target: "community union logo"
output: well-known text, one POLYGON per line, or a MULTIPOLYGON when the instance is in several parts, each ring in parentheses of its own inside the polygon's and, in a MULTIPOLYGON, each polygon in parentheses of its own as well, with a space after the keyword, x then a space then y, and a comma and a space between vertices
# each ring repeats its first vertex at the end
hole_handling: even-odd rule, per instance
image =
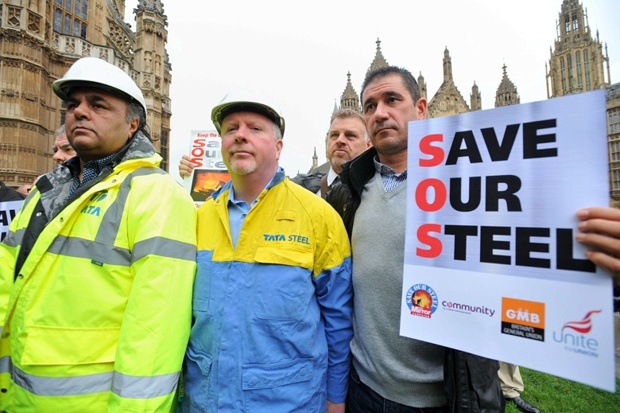
POLYGON ((406 300, 411 315, 419 316, 426 318, 430 318, 437 308, 438 304, 438 300, 437 295, 432 288, 424 284, 415 284, 407 291, 406 300))

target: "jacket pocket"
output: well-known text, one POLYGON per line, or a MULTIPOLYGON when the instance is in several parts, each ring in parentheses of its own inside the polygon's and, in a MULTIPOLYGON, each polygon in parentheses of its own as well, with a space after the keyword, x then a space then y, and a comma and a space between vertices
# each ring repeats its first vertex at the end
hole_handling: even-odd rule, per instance
POLYGON ((258 319, 283 322, 298 321, 303 318, 315 294, 315 289, 312 279, 312 269, 307 268, 308 264, 312 259, 312 254, 289 248, 275 248, 259 248, 256 253, 255 261, 260 264, 254 276, 255 299, 253 309, 255 315, 258 319))
POLYGON ((186 351, 183 375, 184 391, 186 400, 183 401, 184 406, 192 405, 201 408, 197 410, 189 408, 190 411, 206 411, 208 404, 208 387, 210 372, 212 364, 212 359, 209 355, 195 351, 190 345, 186 351))
POLYGON ((277 406, 277 411, 299 411, 308 406, 317 389, 309 389, 309 382, 313 375, 314 363, 312 358, 302 358, 271 364, 251 364, 242 366, 242 388, 244 392, 247 411, 263 411, 270 406, 277 406))
POLYGON ((77 328, 42 326, 33 326, 28 329, 21 361, 22 365, 78 365, 100 363, 110 363, 114 362, 120 331, 120 327, 100 328, 77 328))
POLYGON ((312 248, 292 248, 289 246, 278 244, 271 246, 259 246, 256 251, 254 258, 257 263, 266 264, 275 264, 292 266, 304 268, 311 271, 314 266, 314 254, 312 248))

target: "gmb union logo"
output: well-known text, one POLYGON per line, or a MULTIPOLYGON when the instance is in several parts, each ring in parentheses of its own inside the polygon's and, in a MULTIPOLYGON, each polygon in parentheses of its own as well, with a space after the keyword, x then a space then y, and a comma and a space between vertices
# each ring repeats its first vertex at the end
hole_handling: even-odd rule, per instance
POLYGON ((545 340, 545 303, 506 297, 502 297, 501 333, 527 339, 544 342, 545 340))
POLYGON ((406 299, 407 305, 412 315, 428 318, 434 313, 438 306, 438 298, 436 293, 431 287, 424 284, 415 284, 407 290, 406 299))

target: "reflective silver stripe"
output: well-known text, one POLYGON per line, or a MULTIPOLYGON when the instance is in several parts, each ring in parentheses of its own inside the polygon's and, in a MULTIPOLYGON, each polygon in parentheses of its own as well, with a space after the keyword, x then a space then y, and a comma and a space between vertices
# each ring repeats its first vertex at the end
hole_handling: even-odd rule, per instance
POLYGON ((90 259, 100 265, 123 265, 128 266, 147 255, 152 254, 195 261, 195 247, 189 244, 163 238, 148 239, 134 246, 134 252, 114 245, 116 240, 123 213, 131 186, 132 179, 138 176, 166 173, 159 169, 149 168, 140 168, 127 176, 121 185, 117 197, 107 210, 102 218, 94 241, 84 239, 60 236, 55 238, 48 251, 54 253, 65 256, 90 259))
POLYGON ((112 392, 121 397, 127 398, 146 399, 168 395, 175 391, 179 378, 180 372, 163 375, 146 377, 140 376, 134 376, 126 375, 116 372, 114 378, 112 385, 112 392))
POLYGON ((137 243, 134 245, 133 256, 134 254, 133 261, 135 262, 149 255, 155 255, 165 257, 182 259, 183 260, 195 261, 196 257, 196 247, 192 244, 160 237, 153 237, 137 243))
POLYGON ((5 356, 1 358, 0 359, 0 373, 6 373, 10 371, 11 364, 11 360, 9 356, 5 356))
POLYGON ((13 366, 11 373, 12 380, 17 385, 34 394, 42 396, 52 396, 83 395, 110 391, 113 373, 111 372, 73 377, 45 377, 28 374, 13 366))
POLYGON ((28 374, 19 369, 12 366, 9 356, 0 359, 0 373, 11 372, 11 378, 15 384, 36 395, 46 396, 84 395, 110 391, 122 397, 128 398, 145 399, 168 395, 175 391, 179 380, 180 372, 148 377, 127 375, 116 372, 112 372, 72 377, 45 377, 28 374))
POLYGON ((149 255, 155 255, 191 261, 195 261, 195 245, 161 237, 156 237, 145 240, 135 244, 133 253, 126 249, 111 245, 78 238, 65 237, 59 235, 53 241, 48 250, 49 252, 65 256, 80 258, 92 259, 101 264, 122 265, 128 265, 141 259, 149 255))
POLYGON ((26 228, 22 228, 15 232, 13 232, 9 231, 6 237, 4 238, 3 243, 11 247, 16 247, 20 245, 21 245, 25 232, 26 228))
POLYGON ((137 177, 150 175, 155 173, 160 174, 166 173, 159 168, 139 168, 128 175, 124 180, 119 189, 118 195, 113 203, 107 210, 102 218, 95 240, 99 242, 114 245, 117 235, 127 200, 130 191, 133 178, 137 177))
POLYGON ((81 258, 94 259, 102 264, 123 265, 129 265, 131 257, 130 251, 113 245, 99 243, 84 239, 68 237, 58 235, 51 244, 48 250, 50 252, 65 256, 81 258))

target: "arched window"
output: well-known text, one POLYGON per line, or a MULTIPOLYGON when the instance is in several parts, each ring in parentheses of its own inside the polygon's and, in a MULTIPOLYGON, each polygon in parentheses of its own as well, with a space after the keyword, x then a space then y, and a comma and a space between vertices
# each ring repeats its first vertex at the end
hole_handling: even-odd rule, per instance
POLYGON ((585 75, 586 91, 588 91, 592 90, 591 85, 590 67, 589 62, 589 55, 588 50, 584 50, 584 56, 583 54, 584 64, 584 71, 585 75))
POLYGON ((573 15, 572 20, 573 18, 573 25, 572 29, 573 31, 577 31, 579 28, 578 18, 577 15, 573 15))
POLYGON ((581 53, 578 49, 575 54, 576 77, 577 81, 577 85, 578 89, 582 90, 583 86, 582 75, 581 54, 581 53))
POLYGON ((55 0, 56 7, 54 17, 54 31, 60 33, 74 36, 78 36, 84 39, 86 38, 88 0, 55 0))
POLYGON ((560 66, 562 90, 562 95, 567 94, 568 90, 567 88, 567 84, 566 79, 567 81, 566 73, 565 62, 564 57, 560 57, 560 66))

